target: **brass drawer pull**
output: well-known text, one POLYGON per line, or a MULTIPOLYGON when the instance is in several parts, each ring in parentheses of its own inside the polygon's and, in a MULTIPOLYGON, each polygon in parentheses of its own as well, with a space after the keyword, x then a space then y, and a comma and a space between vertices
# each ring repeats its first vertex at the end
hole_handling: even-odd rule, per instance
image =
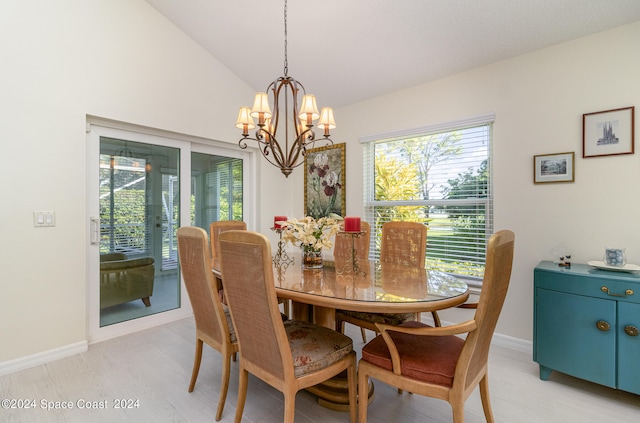
POLYGON ((610 324, 607 322, 603 320, 600 320, 596 322, 596 327, 601 331, 605 331, 605 332, 610 330, 610 324))
POLYGON ((637 327, 631 325, 627 325, 624 329, 625 333, 630 336, 638 336, 640 333, 640 332, 637 327))
POLYGON ((611 296, 621 297, 630 296, 634 294, 634 290, 630 289, 625 290, 624 294, 618 294, 610 292, 609 288, 605 286, 601 286, 601 291, 611 296))

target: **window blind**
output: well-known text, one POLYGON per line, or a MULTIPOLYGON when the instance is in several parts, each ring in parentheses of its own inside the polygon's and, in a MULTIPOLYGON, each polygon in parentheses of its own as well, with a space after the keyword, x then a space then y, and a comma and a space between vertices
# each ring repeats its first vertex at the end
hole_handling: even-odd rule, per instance
POLYGON ((428 226, 426 267, 473 278, 481 278, 484 272, 486 241, 493 231, 491 168, 491 150, 493 115, 486 115, 465 120, 398 132, 369 136, 360 139, 364 144, 364 218, 372 225, 371 258, 379 258, 381 226, 386 222, 396 220, 421 222, 428 226))

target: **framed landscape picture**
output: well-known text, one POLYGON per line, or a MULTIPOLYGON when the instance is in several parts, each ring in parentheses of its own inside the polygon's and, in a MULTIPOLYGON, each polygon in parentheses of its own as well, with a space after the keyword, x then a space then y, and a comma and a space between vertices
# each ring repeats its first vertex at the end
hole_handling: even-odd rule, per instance
POLYGON ((585 114, 583 116, 583 158, 628 154, 634 154, 634 107, 628 107, 617 109, 585 114))
POLYGON ((574 152, 568 152, 564 153, 538 155, 534 156, 534 184, 565 182, 574 182, 574 152))
POLYGON ((345 142, 328 146, 306 150, 304 168, 305 173, 304 184, 304 206, 305 216, 311 216, 317 219, 333 213, 344 217, 346 212, 345 187, 345 142))

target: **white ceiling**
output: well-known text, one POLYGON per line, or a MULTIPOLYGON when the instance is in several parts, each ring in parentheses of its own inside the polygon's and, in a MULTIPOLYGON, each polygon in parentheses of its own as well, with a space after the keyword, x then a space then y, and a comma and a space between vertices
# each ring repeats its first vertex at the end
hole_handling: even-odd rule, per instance
MULTIPOLYGON (((317 95, 319 107, 328 106, 338 107, 406 88, 631 22, 640 20, 640 0, 288 0, 288 74, 303 83, 308 92, 317 95)), ((257 91, 264 91, 269 83, 284 73, 284 0, 145 0, 257 91)))

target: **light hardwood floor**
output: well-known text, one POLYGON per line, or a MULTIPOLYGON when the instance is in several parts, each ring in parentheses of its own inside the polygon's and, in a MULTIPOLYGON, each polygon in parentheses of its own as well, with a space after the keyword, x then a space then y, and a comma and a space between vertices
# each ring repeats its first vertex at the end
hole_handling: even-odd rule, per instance
MULTIPOLYGON (((193 393, 187 393, 194 351, 194 326, 192 318, 179 321, 118 338, 91 345, 88 352, 51 363, 0 377, 1 399, 35 400, 36 409, 0 409, 0 422, 182 422, 213 422, 218 394, 221 367, 219 354, 206 345, 199 378, 193 393), (73 410, 46 410, 42 408, 43 402, 70 401, 73 410), (83 400, 106 405, 107 409, 89 410, 79 408, 83 400), (115 402, 134 407, 127 409, 115 409, 115 402)), ((490 388, 494 414, 497 422, 521 423, 614 422, 640 422, 640 396, 609 389, 553 372, 550 381, 539 381, 537 366, 528 354, 502 347, 493 346, 490 359, 490 388)), ((391 387, 375 381, 375 398, 369 407, 368 421, 372 423, 432 422, 452 422, 449 403, 406 393, 401 395, 391 387)), ((250 376, 248 397, 243 422, 281 422, 283 418, 282 394, 250 376)), ((348 414, 328 410, 317 405, 312 395, 302 391, 297 397, 296 422, 348 422, 348 414)), ((233 363, 229 392, 222 422, 233 422, 237 397, 237 364, 233 363)), ((466 423, 485 422, 477 389, 466 403, 466 423)), ((347 334, 351 335, 358 352, 363 345, 358 329, 348 324, 347 334)))

